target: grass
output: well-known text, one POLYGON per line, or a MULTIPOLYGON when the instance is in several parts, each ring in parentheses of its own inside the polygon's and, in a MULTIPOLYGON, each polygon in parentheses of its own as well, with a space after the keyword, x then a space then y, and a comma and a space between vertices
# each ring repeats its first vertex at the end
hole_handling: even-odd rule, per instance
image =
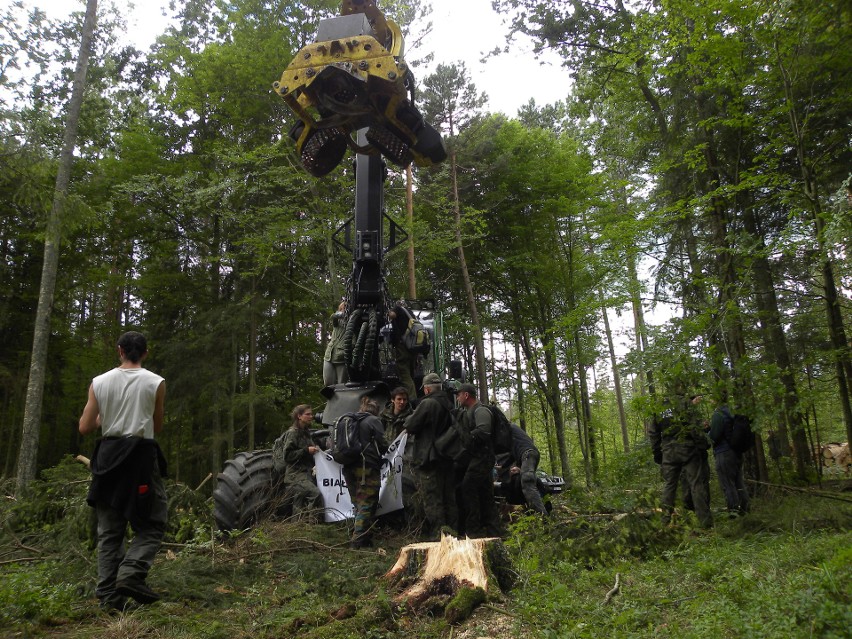
POLYGON ((852 504, 800 495, 772 494, 755 497, 753 514, 735 521, 719 518, 713 531, 696 532, 688 515, 665 527, 655 510, 657 489, 573 491, 558 498, 552 522, 523 517, 512 523, 506 542, 519 576, 515 588, 500 599, 480 606, 468 620, 452 628, 442 617, 414 612, 396 602, 381 578, 408 539, 391 531, 383 531, 377 551, 367 552, 347 549, 348 529, 344 524, 311 525, 300 522, 270 522, 230 539, 211 539, 209 504, 173 485, 172 521, 167 544, 153 568, 148 582, 166 595, 162 602, 111 617, 99 611, 94 595, 95 557, 87 525, 84 475, 71 465, 61 465, 35 486, 27 500, 3 504, 0 555, 0 562, 0 637, 117 637, 233 639, 300 636, 309 639, 338 639, 523 637, 549 639, 579 637, 849 637, 852 621, 852 504), (619 592, 604 602, 618 575, 619 592))

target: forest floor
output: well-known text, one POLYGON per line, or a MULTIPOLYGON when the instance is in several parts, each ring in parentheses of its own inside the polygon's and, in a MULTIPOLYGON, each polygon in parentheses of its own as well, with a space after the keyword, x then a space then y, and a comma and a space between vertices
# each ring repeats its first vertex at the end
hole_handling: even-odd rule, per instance
POLYGON ((547 523, 533 516, 514 519, 504 540, 518 577, 513 589, 490 599, 461 624, 448 625, 439 606, 414 611, 399 603, 382 577, 410 538, 391 529, 381 529, 371 550, 349 550, 347 524, 311 524, 301 521, 268 521, 248 531, 225 538, 213 533, 209 501, 185 487, 171 485, 172 521, 166 543, 151 571, 148 584, 164 595, 162 601, 111 615, 101 611, 94 596, 96 560, 91 538, 91 509, 85 506, 86 473, 68 462, 46 472, 25 502, 5 498, 0 510, 0 637, 160 638, 251 639, 302 637, 310 639, 450 638, 454 639, 600 637, 849 637, 852 633, 852 494, 841 485, 813 494, 770 489, 755 497, 751 515, 730 520, 717 510, 716 525, 711 531, 696 530, 691 512, 663 526, 657 508, 658 485, 651 481, 647 489, 573 489, 555 498, 553 515, 547 523))

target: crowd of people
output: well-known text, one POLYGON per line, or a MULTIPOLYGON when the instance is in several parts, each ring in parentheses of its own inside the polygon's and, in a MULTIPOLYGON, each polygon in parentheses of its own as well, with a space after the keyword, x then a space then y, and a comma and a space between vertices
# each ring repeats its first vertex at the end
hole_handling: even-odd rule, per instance
MULTIPOLYGON (((451 395, 438 374, 430 373, 423 377, 423 394, 415 408, 410 400, 409 391, 404 385, 394 388, 383 411, 369 395, 362 398, 358 416, 363 439, 371 442, 362 458, 343 464, 343 472, 355 512, 355 522, 351 546, 358 548, 371 545, 371 530, 378 501, 382 456, 388 449, 388 444, 405 432, 406 438, 402 468, 403 517, 393 519, 418 533, 422 539, 436 539, 443 533, 473 537, 498 536, 503 532, 494 494, 496 456, 492 438, 492 412, 478 401, 476 389, 472 384, 462 384, 451 395), (460 439, 464 455, 452 457, 443 454, 436 442, 451 430, 460 439)), ((312 475, 315 454, 319 449, 310 436, 309 429, 314 414, 308 405, 300 405, 293 410, 293 425, 276 440, 273 450, 274 468, 283 475, 284 499, 293 507, 293 512, 314 511, 321 506, 321 494, 312 475)), ((540 456, 531 438, 520 427, 512 425, 513 450, 500 459, 511 475, 518 475, 528 508, 545 516, 549 515, 537 486, 536 472, 540 456)))
POLYGON ((750 501, 744 480, 742 455, 731 446, 730 437, 733 415, 724 401, 714 410, 710 419, 706 420, 700 408, 705 398, 700 394, 687 395, 680 389, 674 395, 674 399, 666 401, 663 412, 657 416, 649 433, 655 462, 660 465, 664 485, 661 498, 665 521, 670 521, 674 509, 678 487, 681 488, 684 508, 695 512, 700 525, 705 528, 713 527, 713 518, 710 506, 710 474, 708 449, 713 448, 716 472, 726 502, 727 512, 733 516, 742 516, 750 511, 750 501))
MULTIPOLYGON (((422 378, 423 395, 415 405, 409 382, 394 389, 384 408, 369 396, 362 397, 357 420, 359 438, 371 442, 355 460, 342 460, 343 473, 354 509, 353 548, 369 547, 378 500, 383 455, 400 435, 406 435, 402 469, 403 523, 426 539, 435 539, 445 532, 459 536, 499 536, 503 531, 493 494, 496 463, 494 412, 479 402, 475 385, 462 383, 451 393, 439 375, 431 372, 422 378), (454 448, 445 442, 456 439, 454 448)), ((141 368, 148 352, 145 336, 133 331, 123 334, 116 345, 120 366, 92 379, 78 431, 84 435, 102 430, 91 461, 92 480, 87 502, 96 510, 98 526, 98 577, 96 593, 104 609, 122 610, 128 599, 150 604, 161 597, 146 585, 147 574, 164 536, 167 520, 167 501, 163 478, 167 470, 164 457, 153 436, 163 428, 165 389, 164 378, 141 368), (124 544, 128 525, 134 531, 131 543, 124 544)), ((686 507, 694 510, 701 526, 711 527, 708 448, 713 448, 717 474, 729 513, 744 516, 751 507, 744 482, 741 453, 731 438, 734 416, 723 401, 707 420, 701 413, 702 395, 677 392, 654 421, 650 436, 655 461, 660 465, 664 484, 662 498, 665 520, 671 519, 679 484, 686 507)), ((323 499, 314 475, 315 456, 322 448, 312 439, 313 409, 304 403, 292 410, 292 425, 274 442, 273 461, 282 478, 284 497, 295 513, 322 511, 323 499)), ((513 423, 510 448, 499 462, 509 476, 518 478, 526 508, 545 517, 549 514, 536 484, 539 452, 529 435, 513 423)), ((328 367, 329 379, 340 380, 338 369, 328 367)))

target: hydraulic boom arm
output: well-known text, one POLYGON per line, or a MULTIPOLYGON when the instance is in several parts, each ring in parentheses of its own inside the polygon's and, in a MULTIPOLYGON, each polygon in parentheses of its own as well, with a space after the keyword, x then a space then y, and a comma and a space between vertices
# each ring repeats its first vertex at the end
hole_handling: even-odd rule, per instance
POLYGON ((401 30, 393 21, 386 19, 373 0, 343 0, 340 16, 321 21, 314 42, 301 49, 273 87, 299 119, 289 132, 305 169, 316 178, 326 175, 340 163, 348 148, 356 153, 355 217, 338 230, 346 237, 340 244, 353 252, 353 269, 347 293, 345 349, 350 378, 362 382, 381 379, 384 371, 380 361, 381 331, 391 306, 384 276, 383 255, 395 246, 397 233, 404 234, 384 213, 383 186, 385 172, 384 157, 401 168, 413 163, 426 167, 446 159, 446 150, 439 133, 426 122, 414 104, 414 77, 403 59, 404 44, 401 30), (390 221, 391 240, 385 247, 383 222, 390 221), (354 221, 354 244, 351 236, 354 221))

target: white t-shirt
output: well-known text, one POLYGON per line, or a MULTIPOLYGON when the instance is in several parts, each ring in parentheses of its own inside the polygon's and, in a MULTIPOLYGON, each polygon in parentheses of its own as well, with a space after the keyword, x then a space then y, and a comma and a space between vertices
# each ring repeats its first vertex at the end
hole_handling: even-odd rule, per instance
POLYGON ((93 379, 92 386, 98 404, 103 436, 114 437, 136 436, 150 439, 154 439, 153 415, 155 407, 157 389, 165 379, 143 368, 115 368, 93 379))

